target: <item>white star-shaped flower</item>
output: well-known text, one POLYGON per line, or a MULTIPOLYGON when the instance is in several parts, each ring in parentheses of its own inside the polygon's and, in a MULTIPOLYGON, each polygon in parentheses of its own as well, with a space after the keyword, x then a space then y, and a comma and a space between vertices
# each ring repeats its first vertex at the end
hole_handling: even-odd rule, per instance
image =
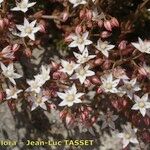
POLYGON ((25 17, 24 20, 24 25, 16 25, 17 29, 22 32, 18 35, 21 37, 26 37, 26 36, 30 38, 31 40, 35 40, 35 33, 39 31, 40 29, 40 27, 35 27, 36 23, 36 20, 35 20, 30 23, 28 21, 25 17))
POLYGON ((115 93, 119 92, 117 88, 116 88, 120 81, 120 79, 118 79, 114 80, 113 77, 112 73, 110 73, 110 74, 104 77, 101 77, 102 84, 101 87, 104 91, 105 92, 115 93))
POLYGON ((1 6, 1 2, 2 4, 3 0, 0 0, 0 8, 1 6))
POLYGON ((50 78, 50 74, 49 76, 50 72, 50 67, 42 65, 41 68, 41 73, 35 76, 34 75, 35 79, 40 83, 38 84, 42 86, 46 81, 48 81, 50 78))
POLYGON ((124 127, 124 132, 118 134, 117 136, 123 140, 123 148, 125 148, 129 143, 138 144, 139 143, 136 136, 137 129, 135 128, 136 129, 132 129, 131 125, 129 124, 125 126, 124 127))
POLYGON ((73 61, 69 62, 64 60, 61 60, 61 64, 63 68, 59 70, 61 71, 68 74, 68 75, 72 75, 72 74, 77 67, 79 67, 79 64, 74 63, 73 61))
POLYGON ((40 93, 41 89, 41 83, 39 81, 35 79, 36 80, 27 80, 27 82, 30 87, 25 90, 28 91, 33 92, 33 91, 37 93, 40 93))
POLYGON ((16 83, 14 79, 18 79, 18 78, 22 77, 22 76, 14 72, 14 68, 13 63, 10 64, 6 67, 1 61, 0 65, 1 63, 2 74, 7 78, 15 85, 16 85, 16 83))
POLYGON ((67 105, 69 107, 73 105, 75 103, 82 103, 81 99, 79 98, 85 94, 83 93, 77 93, 77 90, 75 84, 73 84, 72 87, 70 87, 67 91, 66 89, 65 93, 57 92, 58 97, 62 99, 63 101, 58 105, 61 106, 66 106, 67 105))
POLYGON ((90 60, 90 59, 94 59, 93 58, 97 56, 95 55, 89 55, 89 53, 86 47, 82 54, 78 54, 80 53, 73 52, 75 57, 77 58, 77 63, 82 64, 90 60))
POLYGON ((84 67, 82 66, 78 67, 75 71, 76 73, 70 78, 73 79, 79 79, 79 80, 82 85, 88 76, 89 77, 95 75, 95 72, 94 72, 90 70, 89 69, 90 66, 88 65, 84 67))
POLYGON ((10 86, 9 89, 6 89, 6 95, 7 97, 6 98, 7 100, 12 99, 17 99, 18 98, 17 94, 18 94, 24 90, 19 90, 15 87, 10 86))
POLYGON ((133 105, 132 109, 135 110, 139 110, 143 117, 144 117, 146 113, 146 109, 150 109, 150 102, 148 102, 148 93, 144 94, 141 98, 136 95, 134 95, 135 104, 133 105))
POLYGON ((81 4, 86 4, 87 3, 86 0, 69 0, 69 2, 73 4, 73 7, 75 7, 81 4))
POLYGON ((91 41, 87 39, 89 34, 90 33, 86 31, 86 32, 81 35, 79 34, 71 34, 69 37, 74 40, 69 44, 69 47, 78 47, 81 53, 84 51, 86 45, 88 45, 92 44, 92 41, 91 41))
POLYGON ((35 2, 29 3, 29 0, 21 0, 21 2, 16 2, 16 7, 15 7, 10 10, 15 11, 20 11, 24 12, 24 13, 28 11, 28 8, 33 6, 37 3, 35 2))
POLYGON ((142 39, 140 38, 138 38, 138 43, 134 43, 133 41, 132 45, 141 52, 144 53, 150 54, 150 42, 148 41, 142 41, 142 39))
POLYGON ((101 52, 104 56, 109 57, 109 53, 108 52, 116 46, 114 45, 108 45, 110 44, 106 41, 103 42, 103 40, 102 42, 100 38, 97 42, 96 48, 101 52))
POLYGON ((131 100, 133 97, 134 92, 141 90, 141 89, 137 83, 137 79, 135 78, 129 81, 125 80, 123 80, 124 84, 121 88, 120 86, 120 90, 125 91, 127 95, 131 100))
POLYGON ((28 98, 32 103, 31 111, 35 110, 37 107, 40 107, 44 109, 44 110, 48 110, 47 109, 45 102, 49 99, 47 98, 49 97, 43 96, 42 90, 39 94, 33 94, 28 98))

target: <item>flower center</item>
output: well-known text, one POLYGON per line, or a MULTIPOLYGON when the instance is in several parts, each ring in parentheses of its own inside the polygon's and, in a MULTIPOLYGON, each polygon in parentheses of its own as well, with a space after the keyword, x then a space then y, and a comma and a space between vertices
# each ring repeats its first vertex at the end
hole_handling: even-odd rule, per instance
POLYGON ((19 3, 21 4, 18 4, 21 9, 23 9, 27 8, 27 4, 23 3, 19 3))
POLYGON ((143 108, 145 106, 144 102, 139 102, 139 105, 138 103, 139 107, 143 108))
POLYGON ((70 71, 71 70, 73 69, 73 65, 72 64, 68 64, 66 68, 66 69, 70 71))
POLYGON ((11 77, 13 77, 13 73, 8 70, 6 72, 6 76, 11 77))
POLYGON ((131 135, 127 133, 126 135, 125 133, 125 138, 128 139, 132 138, 131 137, 131 135))
POLYGON ((77 42, 80 44, 82 44, 84 41, 82 37, 79 37, 77 42))
POLYGON ((84 69, 80 69, 78 73, 79 73, 79 75, 83 76, 87 73, 86 72, 84 69))
POLYGON ((100 47, 102 48, 100 49, 104 49, 108 46, 107 45, 106 43, 102 43, 100 47))
POLYGON ((110 83, 106 83, 106 88, 108 89, 112 89, 112 84, 110 83))
POLYGON ((27 27, 26 26, 25 31, 27 34, 31 34, 32 32, 32 28, 31 27, 27 27))
POLYGON ((129 90, 133 89, 132 88, 132 85, 130 84, 126 84, 126 88, 129 90))
POLYGON ((39 105, 42 101, 42 100, 40 97, 36 99, 36 101, 39 105))
POLYGON ((66 98, 68 102, 69 101, 73 101, 75 96, 73 95, 75 94, 68 94, 66 98))

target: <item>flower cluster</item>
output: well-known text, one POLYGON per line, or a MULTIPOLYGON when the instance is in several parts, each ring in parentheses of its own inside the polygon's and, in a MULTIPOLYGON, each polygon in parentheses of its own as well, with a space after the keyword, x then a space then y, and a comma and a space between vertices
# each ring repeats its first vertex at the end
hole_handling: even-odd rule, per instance
POLYGON ((116 138, 122 141, 122 148, 132 147, 132 144, 138 145, 145 140, 147 144, 150 140, 150 136, 145 136, 144 132, 149 132, 150 120, 150 64, 149 60, 150 56, 150 40, 141 40, 140 36, 128 41, 128 33, 133 33, 134 24, 132 27, 133 22, 124 23, 121 19, 117 19, 104 11, 98 7, 102 3, 95 0, 61 0, 44 2, 45 11, 38 11, 42 8, 39 1, 33 2, 25 0, 9 2, 1 0, 2 7, 0 23, 0 33, 2 37, 0 40, 1 51, 0 52, 0 102, 10 102, 15 103, 21 99, 31 113, 42 108, 43 113, 45 111, 51 112, 54 107, 59 113, 59 119, 69 128, 74 128, 82 125, 82 127, 91 130, 92 127, 99 125, 101 132, 107 128, 111 131, 109 132, 117 134, 116 138), (60 10, 54 7, 47 10, 46 4, 49 4, 48 8, 54 3, 59 3, 60 10), (36 61, 36 65, 31 63, 37 58, 37 54, 44 49, 44 53, 41 54, 36 61), (17 64, 21 65, 21 69, 18 69, 17 64))

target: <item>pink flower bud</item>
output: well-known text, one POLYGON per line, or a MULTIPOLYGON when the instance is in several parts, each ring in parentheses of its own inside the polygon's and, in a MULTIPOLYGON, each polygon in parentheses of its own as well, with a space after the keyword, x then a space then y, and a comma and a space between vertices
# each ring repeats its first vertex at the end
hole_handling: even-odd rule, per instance
POLYGON ((112 29, 111 22, 107 20, 105 21, 104 22, 104 27, 107 29, 105 30, 112 31, 112 29))
POLYGON ((60 79, 61 75, 61 72, 57 71, 55 72, 54 72, 52 76, 54 77, 52 78, 58 80, 56 79, 60 79))
POLYGON ((63 119, 67 114, 68 113, 67 110, 62 110, 59 114, 60 118, 63 119))
POLYGON ((67 12, 63 12, 62 17, 62 19, 64 22, 68 19, 69 15, 67 12))
POLYGON ((91 84, 90 80, 86 79, 84 82, 85 87, 90 87, 91 85, 91 84))
POLYGON ((85 10, 81 10, 79 15, 82 20, 85 16, 85 10))
POLYGON ((92 14, 91 10, 87 10, 86 13, 86 18, 89 20, 93 19, 92 18, 92 14))
POLYGON ((75 29, 76 34, 80 34, 82 32, 82 28, 81 25, 77 25, 75 29))
POLYGON ((4 27, 4 23, 3 19, 0 19, 0 29, 2 30, 4 27))
POLYGON ((89 111, 86 110, 83 112, 86 117, 89 115, 89 111))
POLYGON ((128 42, 124 40, 120 42, 118 46, 119 49, 121 50, 126 49, 127 43, 128 42))
POLYGON ((66 124, 69 125, 73 120, 72 121, 72 116, 69 114, 67 114, 66 117, 66 124))
POLYGON ((100 80, 100 78, 99 80, 97 76, 93 76, 91 79, 92 83, 95 84, 100 84, 101 83, 100 80))
POLYGON ((15 44, 12 46, 12 51, 14 51, 14 52, 18 50, 20 46, 21 45, 15 44))
POLYGON ((109 69, 111 65, 111 62, 107 59, 103 64, 103 68, 105 69, 109 69))
POLYGON ((91 119, 91 123, 94 124, 96 121, 97 119, 94 115, 91 119))
POLYGON ((88 111, 92 111, 92 108, 88 106, 87 109, 88 111))
POLYGON ((39 24, 40 30, 38 30, 42 33, 46 33, 45 26, 43 24, 39 24))
POLYGON ((142 134, 142 138, 145 142, 150 143, 150 132, 148 131, 143 131, 142 134))
POLYGON ((56 63, 52 61, 51 63, 52 69, 57 70, 59 67, 60 66, 56 63))
POLYGON ((110 22, 112 27, 119 27, 119 22, 118 21, 114 16, 111 20, 111 22, 110 22))
POLYGON ((144 116, 144 121, 145 125, 149 127, 150 125, 150 118, 146 116, 145 118, 144 116))
POLYGON ((93 25, 91 21, 88 21, 87 23, 87 27, 90 28, 92 28, 93 25))
POLYGON ((5 25, 8 26, 10 23, 8 19, 6 18, 3 19, 5 25))
POLYGON ((67 42, 71 42, 72 40, 71 35, 69 35, 65 37, 64 41, 67 42))
POLYGON ((54 109, 52 110, 56 109, 56 105, 55 104, 51 104, 49 105, 50 109, 54 109))
POLYGON ((97 65, 101 65, 103 63, 103 59, 99 58, 95 60, 94 64, 97 65))
POLYGON ((99 94, 103 92, 102 88, 100 86, 97 90, 98 95, 99 94))
POLYGON ((32 53, 30 49, 28 48, 26 48, 25 51, 25 53, 27 57, 31 57, 32 55, 32 53))
POLYGON ((84 122, 86 119, 86 115, 83 113, 81 113, 81 117, 84 122))
POLYGON ((138 72, 141 74, 139 75, 147 76, 147 74, 146 70, 142 67, 141 66, 138 70, 138 72))
POLYGON ((98 25, 101 29, 102 28, 104 24, 103 20, 99 20, 101 21, 98 21, 98 25))
POLYGON ((111 33, 107 31, 104 31, 100 34, 101 38, 107 38, 111 36, 111 33))
POLYGON ((60 79, 63 80, 67 78, 68 77, 67 74, 66 74, 62 72, 61 71, 60 79))

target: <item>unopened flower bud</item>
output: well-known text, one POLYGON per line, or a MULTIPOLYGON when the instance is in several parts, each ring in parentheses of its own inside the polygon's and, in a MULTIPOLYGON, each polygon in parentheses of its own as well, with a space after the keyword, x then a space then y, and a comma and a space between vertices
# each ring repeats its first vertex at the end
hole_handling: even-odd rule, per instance
POLYGON ((103 64, 103 68, 105 69, 109 69, 111 65, 111 62, 107 59, 103 64))
POLYGON ((82 32, 82 28, 81 25, 77 25, 75 29, 76 34, 80 34, 82 32))
POLYGON ((147 76, 147 74, 146 70, 142 67, 141 66, 138 70, 138 72, 141 74, 139 75, 147 76))
POLYGON ((96 121, 97 119, 94 115, 91 119, 91 123, 94 124, 96 121))
POLYGON ((82 20, 85 16, 85 10, 81 10, 79 15, 82 20))
POLYGON ((105 21, 104 22, 104 26, 106 30, 111 31, 112 31, 112 29, 111 22, 107 20, 105 21))
POLYGON ((57 70, 59 68, 59 64, 56 63, 52 61, 51 64, 52 69, 57 70))
POLYGON ((31 57, 32 55, 32 53, 30 49, 28 48, 26 48, 25 51, 25 53, 27 57, 31 57))
POLYGON ((107 38, 111 36, 111 33, 107 31, 104 31, 100 34, 101 38, 107 38))
POLYGON ((60 110, 59 117, 62 119, 66 116, 67 112, 68 111, 63 110, 61 112, 60 110))
POLYGON ((62 72, 57 71, 55 72, 54 72, 52 76, 53 76, 53 79, 57 79, 55 80, 60 79, 61 73, 62 72))
POLYGON ((120 42, 118 46, 119 49, 121 50, 126 49, 127 43, 128 42, 124 40, 120 42))
POLYGON ((73 120, 71 119, 73 119, 71 115, 69 114, 67 114, 66 117, 66 124, 69 125, 73 120))
POLYGON ((110 22, 112 27, 119 27, 119 22, 118 21, 114 16, 111 20, 111 22, 110 22))
POLYGON ((21 45, 15 44, 12 46, 12 51, 14 51, 14 52, 18 50, 20 46, 21 45))
POLYGON ((90 87, 91 85, 91 84, 90 80, 86 79, 84 82, 85 87, 90 87))
POLYGON ((5 18, 3 20, 5 25, 8 26, 9 26, 10 22, 9 23, 9 19, 5 18))
POLYGON ((103 92, 102 88, 100 86, 97 90, 98 95, 99 94, 103 92))
POLYGON ((95 60, 94 64, 97 65, 101 65, 103 63, 103 59, 99 58, 95 60))
POLYGON ((86 115, 83 113, 81 113, 81 117, 84 122, 86 119, 86 115))
POLYGON ((104 24, 103 20, 99 20, 101 21, 98 21, 98 25, 101 29, 102 28, 104 24))
POLYGON ((63 12, 62 17, 62 19, 64 22, 68 19, 69 15, 67 12, 63 12))
POLYGON ((54 109, 52 110, 56 109, 56 105, 55 104, 51 104, 49 105, 50 109, 54 109))
POLYGON ((0 29, 1 31, 4 27, 4 23, 3 19, 0 19, 0 29))
POLYGON ((100 84, 101 83, 99 78, 97 76, 93 76, 91 79, 92 83, 95 84, 100 84))
POLYGON ((40 30, 39 30, 41 33, 45 33, 46 31, 44 25, 40 24, 39 25, 40 30))
POLYGON ((87 10, 86 13, 86 18, 89 20, 93 19, 92 18, 92 11, 91 10, 87 10))

